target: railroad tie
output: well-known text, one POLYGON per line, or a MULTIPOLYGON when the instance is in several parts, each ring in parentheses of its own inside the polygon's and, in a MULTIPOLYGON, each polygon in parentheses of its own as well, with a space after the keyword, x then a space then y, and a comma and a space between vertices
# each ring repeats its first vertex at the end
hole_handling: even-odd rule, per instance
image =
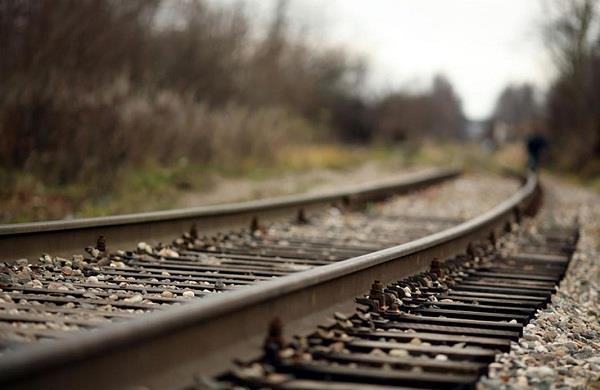
POLYGON ((548 304, 568 266, 577 241, 577 229, 569 227, 555 227, 549 230, 542 243, 533 241, 526 236, 518 239, 519 250, 514 254, 503 256, 492 246, 476 248, 480 256, 461 255, 444 262, 433 262, 431 271, 383 285, 375 280, 369 293, 355 299, 359 306, 351 316, 338 313, 308 336, 296 338, 283 346, 275 353, 271 350, 268 357, 248 362, 238 362, 235 368, 215 379, 214 386, 283 389, 391 389, 430 388, 467 389, 475 387, 479 377, 488 373, 488 363, 494 362, 499 353, 508 352, 512 342, 518 341, 523 329, 536 313, 548 304))

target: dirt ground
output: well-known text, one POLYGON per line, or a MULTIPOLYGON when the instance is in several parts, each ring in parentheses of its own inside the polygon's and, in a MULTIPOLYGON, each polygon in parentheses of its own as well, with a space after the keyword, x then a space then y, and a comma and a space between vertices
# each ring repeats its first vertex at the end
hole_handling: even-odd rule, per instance
POLYGON ((426 166, 418 167, 399 167, 379 162, 370 161, 354 169, 342 171, 338 170, 324 169, 312 170, 302 173, 287 174, 258 181, 253 179, 241 178, 216 178, 213 187, 203 192, 191 192, 182 194, 173 207, 180 208, 241 201, 292 194, 324 191, 353 186, 394 178, 414 172, 431 168, 426 166))

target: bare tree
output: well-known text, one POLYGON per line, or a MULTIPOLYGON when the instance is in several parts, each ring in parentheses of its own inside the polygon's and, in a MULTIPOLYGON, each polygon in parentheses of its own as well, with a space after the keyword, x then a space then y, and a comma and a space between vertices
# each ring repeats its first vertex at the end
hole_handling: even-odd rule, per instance
POLYGON ((436 75, 433 80, 433 84, 431 92, 432 118, 433 121, 431 130, 434 136, 445 138, 459 137, 464 129, 465 119, 462 108, 462 102, 456 93, 452 84, 444 75, 436 75))
POLYGON ((290 129, 289 138, 294 139, 292 132, 301 127, 310 132, 309 122, 315 129, 334 128, 327 132, 344 140, 368 140, 367 109, 356 87, 365 70, 362 62, 342 49, 319 49, 292 34, 285 0, 277 3, 270 27, 263 38, 252 35, 253 22, 241 4, 222 5, 204 0, 0 0, 0 169, 10 171, 27 170, 52 183, 67 183, 84 178, 101 178, 107 186, 123 167, 139 165, 150 159, 165 165, 184 157, 191 161, 204 163, 225 156, 242 160, 255 151, 266 159, 270 150, 271 141, 285 139, 273 127, 290 129), (273 133, 269 138, 258 127, 266 118, 277 118, 269 128, 273 133), (221 139, 230 139, 232 144, 221 147, 221 139), (225 129, 224 118, 230 118, 231 129, 225 129), (231 156, 229 150, 241 151, 231 156), (288 123, 280 123, 287 116, 288 123))
POLYGON ((496 103, 493 116, 495 121, 502 123, 515 129, 522 127, 526 127, 534 121, 538 119, 540 112, 540 104, 536 97, 536 91, 532 84, 525 83, 520 85, 507 85, 500 94, 496 103))
POLYGON ((545 30, 545 38, 556 65, 558 76, 548 92, 546 108, 546 125, 554 141, 554 159, 567 166, 580 169, 590 165, 591 160, 600 158, 600 107, 598 103, 600 96, 599 80, 600 74, 600 36, 599 32, 600 18, 600 2, 596 0, 556 0, 549 3, 549 21, 545 30))
POLYGON ((434 79, 430 90, 415 94, 411 94, 400 91, 390 94, 377 103, 374 110, 378 123, 378 137, 400 141, 408 139, 420 139, 429 137, 442 138, 452 138, 459 137, 464 130, 465 120, 461 102, 449 80, 444 75, 437 75, 434 79))

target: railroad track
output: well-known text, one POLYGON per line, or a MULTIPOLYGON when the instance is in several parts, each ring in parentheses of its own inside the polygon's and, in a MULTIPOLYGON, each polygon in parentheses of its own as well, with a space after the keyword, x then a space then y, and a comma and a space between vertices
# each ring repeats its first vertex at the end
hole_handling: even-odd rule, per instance
MULTIPOLYGON (((407 217, 371 209, 340 213, 336 210, 457 176, 455 171, 421 174, 408 180, 322 196, 297 197, 230 208, 123 217, 119 219, 0 228, 0 247, 11 257, 34 254, 51 236, 58 252, 69 252, 102 232, 108 231, 84 257, 65 258, 44 256, 34 265, 18 259, 5 266, 0 316, 3 354, 0 358, 0 383, 10 388, 36 388, 52 384, 58 388, 110 388, 134 385, 176 388, 230 385, 282 388, 322 388, 325 379, 337 381, 340 388, 376 383, 381 386, 402 383, 424 385, 470 386, 485 365, 466 365, 470 382, 418 382, 401 362, 387 361, 380 353, 423 355, 429 366, 417 361, 413 366, 440 376, 455 374, 444 368, 470 360, 444 346, 434 355, 426 349, 460 340, 460 330, 471 329, 473 341, 485 338, 485 322, 508 323, 496 326, 496 344, 477 344, 488 358, 506 346, 538 306, 526 306, 524 291, 550 294, 566 267, 575 236, 572 229, 550 230, 548 236, 522 238, 530 280, 509 278, 520 255, 505 259, 484 243, 497 237, 538 205, 539 190, 536 177, 529 177, 517 193, 493 209, 469 221, 434 218, 412 218, 407 225, 397 223, 407 217), (193 223, 194 227, 168 245, 137 244, 138 237, 161 238, 193 223), (409 329, 393 324, 376 338, 379 324, 404 313, 403 322, 419 324, 409 329), (299 336, 295 341, 286 343, 271 322, 276 313, 283 321, 287 334, 299 336), (271 325, 274 345, 263 350, 264 332, 271 325), (369 296, 358 299, 369 308, 353 314, 356 299, 371 289, 369 296), (244 363, 222 375, 234 358, 244 358, 244 363), (346 348, 348 337, 358 341, 359 349, 346 348), (110 251, 124 242, 136 250, 110 251), (410 329, 412 345, 398 331, 410 329), (323 320, 333 312, 338 312, 332 325, 323 320), (546 279, 536 280, 535 273, 549 271, 546 279), (348 374, 353 371, 367 367, 363 376, 348 374), (294 215, 294 224, 280 220, 294 215), (524 287, 514 288, 512 300, 510 282, 524 287), (469 248, 469 255, 453 258, 469 248), (380 342, 368 352, 369 342, 380 342), (371 335, 361 333, 366 328, 373 330, 371 335), (544 254, 531 255, 532 248, 544 254), (336 202, 338 209, 325 207, 336 202), (395 339, 393 348, 384 347, 395 339), (434 259, 453 259, 442 263, 434 259)), ((462 353, 473 352, 471 345, 462 353)))
POLYGON ((237 289, 312 268, 322 266, 396 245, 427 235, 458 223, 456 219, 438 218, 410 218, 394 215, 380 210, 340 212, 338 208, 331 208, 323 212, 314 212, 309 222, 305 217, 294 222, 274 222, 266 226, 201 236, 196 226, 169 244, 152 246, 143 242, 137 244, 134 250, 109 252, 107 248, 107 238, 102 235, 94 247, 88 247, 86 255, 75 255, 70 258, 42 255, 37 263, 19 259, 11 265, 4 265, 0 313, 0 325, 4 331, 0 334, 0 351, 16 350, 21 344, 65 337, 72 331, 84 331, 131 318, 139 314, 164 309, 174 304, 189 302, 190 298, 199 298, 237 289), (402 227, 398 222, 399 217, 410 222, 402 227))
POLYGON ((303 334, 287 341, 282 337, 282 321, 276 318, 271 324, 264 343, 264 354, 260 359, 238 362, 237 366, 217 379, 199 378, 197 383, 209 388, 336 389, 389 389, 402 388, 455 389, 474 388, 479 377, 485 374, 499 352, 508 352, 512 342, 518 341, 523 329, 538 310, 545 307, 568 266, 577 238, 577 229, 573 227, 559 229, 554 227, 539 230, 537 237, 525 235, 516 249, 509 255, 501 255, 493 245, 479 246, 469 255, 460 255, 441 263, 435 261, 430 270, 385 285, 375 280, 368 294, 355 299, 359 307, 350 315, 335 313, 307 335, 303 334))

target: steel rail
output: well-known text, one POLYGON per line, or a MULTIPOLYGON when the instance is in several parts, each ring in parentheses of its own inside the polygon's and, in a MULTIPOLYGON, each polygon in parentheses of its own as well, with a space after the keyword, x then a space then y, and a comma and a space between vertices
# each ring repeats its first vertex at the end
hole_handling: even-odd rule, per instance
POLYGON ((520 219, 522 214, 534 204, 538 197, 539 189, 537 177, 529 176, 525 184, 511 197, 482 215, 438 233, 404 244, 351 259, 283 277, 253 286, 139 317, 130 321, 47 344, 40 343, 6 354, 0 358, 0 387, 13 388, 37 388, 50 385, 59 388, 113 388, 136 385, 146 385, 156 388, 171 388, 189 385, 196 374, 212 375, 227 367, 233 358, 241 356, 253 357, 260 353, 262 338, 269 323, 275 315, 282 319, 288 332, 298 333, 321 320, 324 314, 350 307, 354 298, 367 291, 373 280, 378 279, 385 283, 428 269, 433 258, 442 259, 464 251, 470 243, 489 239, 491 233, 498 234, 508 224, 520 219))
POLYGON ((0 260, 4 261, 22 258, 35 258, 43 253, 51 253, 55 255, 68 255, 81 252, 83 248, 94 243, 99 235, 106 235, 110 247, 132 247, 140 241, 152 243, 161 242, 170 242, 175 234, 188 230, 192 224, 196 224, 199 232, 205 234, 243 226, 250 226, 253 220, 270 221, 292 216, 296 213, 303 212, 335 203, 344 204, 382 198, 391 195, 413 190, 459 176, 460 170, 455 169, 431 169, 394 179, 346 189, 308 194, 284 196, 270 199, 173 210, 81 219, 0 225, 0 260))

